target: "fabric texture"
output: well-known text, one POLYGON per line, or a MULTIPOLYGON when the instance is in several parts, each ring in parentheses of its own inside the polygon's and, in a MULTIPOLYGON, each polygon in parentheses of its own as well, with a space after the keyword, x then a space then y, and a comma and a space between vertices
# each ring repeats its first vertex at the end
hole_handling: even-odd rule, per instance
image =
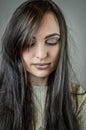
POLYGON ((44 129, 45 123, 45 104, 46 98, 47 86, 33 86, 33 97, 36 109, 35 107, 35 118, 36 122, 35 120, 36 124, 36 130, 37 130, 41 127, 43 127, 44 129))
POLYGON ((75 84, 74 83, 71 87, 71 91, 73 94, 71 96, 73 104, 73 108, 74 108, 75 115, 78 121, 80 130, 86 130, 86 93, 84 89, 80 86, 75 84), (76 94, 77 92, 77 96, 76 94))
MULTIPOLYGON (((80 130, 86 130, 86 94, 84 90, 83 90, 81 86, 74 84, 72 84, 70 88, 72 103, 73 101, 73 106, 74 112, 79 124, 80 130)), ((44 127, 45 122, 44 121, 45 117, 45 113, 44 111, 46 98, 47 86, 33 86, 33 96, 36 108, 35 112, 36 122, 36 130, 37 130, 41 127, 44 127)))

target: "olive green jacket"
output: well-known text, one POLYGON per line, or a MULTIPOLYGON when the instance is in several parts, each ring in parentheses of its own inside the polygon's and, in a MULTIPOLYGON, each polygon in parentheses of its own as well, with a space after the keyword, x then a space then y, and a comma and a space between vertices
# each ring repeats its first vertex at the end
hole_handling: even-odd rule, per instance
POLYGON ((79 124, 80 130, 86 130, 86 92, 81 88, 83 87, 73 84, 71 88, 71 92, 74 93, 78 93, 76 94, 72 94, 71 99, 72 97, 74 111, 75 113, 75 115, 77 119, 79 124))

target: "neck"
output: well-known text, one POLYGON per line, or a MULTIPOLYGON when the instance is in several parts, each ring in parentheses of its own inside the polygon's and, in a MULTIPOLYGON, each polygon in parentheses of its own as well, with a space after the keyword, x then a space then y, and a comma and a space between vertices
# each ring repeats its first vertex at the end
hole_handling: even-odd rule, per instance
POLYGON ((38 77, 31 75, 28 76, 29 80, 30 81, 32 86, 47 86, 47 83, 48 77, 38 77))

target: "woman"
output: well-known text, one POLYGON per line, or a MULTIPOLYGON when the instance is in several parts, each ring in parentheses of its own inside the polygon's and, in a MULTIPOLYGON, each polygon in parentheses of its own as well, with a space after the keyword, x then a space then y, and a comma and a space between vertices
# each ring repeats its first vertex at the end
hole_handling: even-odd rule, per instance
POLYGON ((2 48, 2 58, 0 74, 0 130, 85 130, 86 126, 85 127, 86 112, 85 108, 86 99, 86 95, 82 89, 78 86, 74 85, 70 85, 69 80, 69 64, 68 56, 67 33, 67 28, 65 20, 63 15, 61 11, 57 5, 51 0, 28 0, 18 7, 14 13, 6 29, 5 33, 3 37, 2 48))

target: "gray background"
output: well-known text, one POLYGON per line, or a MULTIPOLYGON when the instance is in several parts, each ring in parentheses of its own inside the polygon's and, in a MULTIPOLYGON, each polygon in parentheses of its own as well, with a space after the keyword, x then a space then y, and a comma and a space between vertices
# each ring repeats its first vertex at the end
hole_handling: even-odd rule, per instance
MULTIPOLYGON (((76 73, 78 80, 79 80, 81 85, 86 89, 86 41, 85 43, 86 39, 86 0, 53 0, 56 1, 62 10, 66 19, 66 20, 68 27, 69 32, 71 35, 71 39, 69 36, 69 44, 70 52, 72 63, 74 70, 76 73)), ((23 2, 26 0, 0 0, 0 45, 1 43, 1 38, 3 34, 7 24, 16 8, 23 2)))

